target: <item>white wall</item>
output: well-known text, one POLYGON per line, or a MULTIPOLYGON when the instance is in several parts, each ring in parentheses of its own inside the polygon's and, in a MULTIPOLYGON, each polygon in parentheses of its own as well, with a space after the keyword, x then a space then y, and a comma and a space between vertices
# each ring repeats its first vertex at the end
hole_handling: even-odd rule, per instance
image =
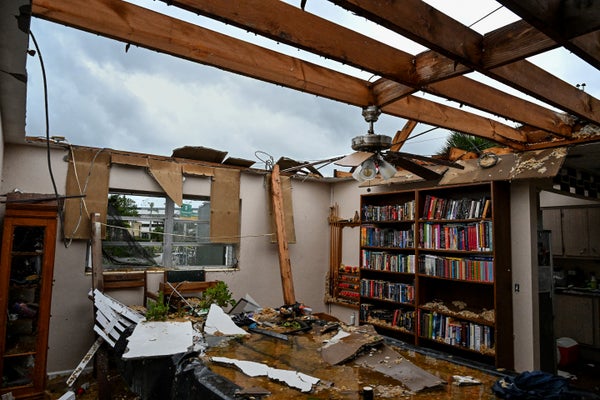
MULTIPOLYGON (((265 176, 243 173, 241 179, 241 238, 239 260, 239 271, 207 273, 207 280, 222 280, 226 282, 236 299, 248 293, 264 307, 277 307, 283 304, 277 245, 270 241, 271 226, 268 214, 268 198, 264 183, 265 176)), ((94 341, 92 304, 87 295, 91 285, 91 275, 85 274, 86 242, 74 241, 68 249, 57 239, 49 345, 48 372, 66 371, 74 369, 94 341)), ((296 299, 313 308, 315 312, 327 311, 324 303, 325 291, 325 277, 329 268, 329 232, 328 219, 331 197, 331 184, 293 179, 292 192, 296 239, 296 243, 289 246, 296 299)), ((24 192, 53 193, 47 168, 45 147, 9 144, 6 149, 3 178, 1 188, 3 192, 11 191, 17 188, 24 192)), ((158 186, 143 168, 111 166, 110 188, 123 188, 148 191, 159 190, 158 186)), ((52 153, 53 169, 59 193, 64 194, 67 164, 62 158, 68 153, 63 149, 55 149, 52 153)), ((210 180, 206 178, 186 177, 183 194, 210 195, 210 180)), ((140 291, 124 295, 115 293, 114 296, 125 302, 143 303, 140 291)))
MULTIPOLYGON (((367 192, 367 188, 359 188, 357 182, 350 181, 333 184, 293 179, 292 192, 297 243, 289 245, 296 300, 313 308, 315 312, 329 312, 347 323, 356 309, 324 304, 325 279, 329 266, 329 228, 327 220, 330 206, 338 203, 340 218, 352 218, 360 206, 360 194, 367 192)), ((277 307, 283 304, 277 246, 270 241, 271 226, 268 215, 268 198, 264 183, 265 176, 243 173, 241 180, 241 238, 238 272, 209 272, 206 279, 226 281, 236 299, 249 294, 265 307, 277 307)), ((48 372, 71 370, 77 365, 94 340, 92 306, 87 297, 92 278, 84 272, 86 252, 86 242, 74 241, 67 249, 58 235, 50 329, 48 372)), ((536 261, 537 194, 532 183, 515 181, 511 185, 511 219, 513 283, 519 284, 520 291, 513 294, 515 352, 515 369, 519 371, 535 369, 539 362, 537 317, 537 275, 533 267, 536 261)), ((3 175, 0 190, 5 193, 17 188, 24 192, 53 193, 47 166, 45 147, 8 144, 4 153, 3 175)), ((142 168, 112 166, 110 183, 113 188, 127 188, 141 190, 159 190, 158 186, 142 168)), ((358 265, 358 229, 344 229, 343 262, 358 265)), ((63 148, 52 151, 52 165, 59 193, 64 194, 67 163, 62 159, 67 153, 63 148)), ((187 177, 184 183, 184 194, 210 195, 210 181, 206 178, 187 177)), ((128 301, 143 302, 139 290, 124 297, 128 301)), ((371 191, 403 190, 402 186, 392 188, 384 186, 371 191)))
POLYGON ((511 232, 512 273, 513 287, 513 321, 514 343, 514 366, 516 371, 522 371, 539 369, 539 316, 538 293, 537 254, 537 220, 538 196, 535 186, 527 181, 513 181, 511 185, 510 204, 511 214, 510 218, 511 232), (514 289, 518 284, 518 291, 514 289))

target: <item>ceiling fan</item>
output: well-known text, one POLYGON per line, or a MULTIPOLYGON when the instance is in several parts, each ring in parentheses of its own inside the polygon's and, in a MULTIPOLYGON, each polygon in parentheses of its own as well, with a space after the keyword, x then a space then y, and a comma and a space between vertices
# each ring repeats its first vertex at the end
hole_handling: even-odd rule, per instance
POLYGON ((392 146, 392 137, 385 135, 375 134, 374 125, 382 111, 376 106, 368 106, 363 109, 362 114, 369 127, 367 134, 354 137, 352 141, 352 148, 355 152, 336 161, 336 165, 355 168, 351 176, 360 182, 374 179, 379 174, 385 180, 392 178, 396 173, 398 167, 405 169, 426 180, 435 180, 441 178, 440 174, 415 161, 422 161, 439 165, 443 165, 455 168, 464 169, 462 165, 448 161, 414 154, 389 150, 392 146))

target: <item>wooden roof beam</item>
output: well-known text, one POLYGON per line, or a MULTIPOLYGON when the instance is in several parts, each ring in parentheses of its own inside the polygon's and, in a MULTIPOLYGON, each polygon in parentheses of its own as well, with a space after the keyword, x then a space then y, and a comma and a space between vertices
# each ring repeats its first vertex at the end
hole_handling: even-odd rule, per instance
POLYGON ((483 57, 485 50, 482 46, 483 36, 420 0, 405 0, 401 2, 377 2, 366 0, 330 0, 330 1, 407 37, 454 60, 502 82, 512 87, 577 116, 593 122, 600 123, 600 101, 586 93, 580 94, 578 89, 565 83, 556 77, 526 61, 522 60, 510 64, 510 69, 515 66, 514 71, 507 73, 509 66, 505 66, 499 72, 497 68, 489 69, 482 67, 483 57), (556 96, 548 94, 547 90, 528 80, 512 81, 511 77, 517 75, 526 70, 528 75, 536 74, 549 86, 556 88, 560 87, 564 92, 559 101, 556 96))
MULTIPOLYGON (((570 135, 571 128, 554 112, 538 105, 522 100, 518 101, 519 107, 512 108, 501 106, 517 98, 470 79, 459 76, 453 84, 445 84, 437 88, 433 84, 427 85, 433 78, 424 71, 432 71, 431 65, 420 64, 419 69, 415 71, 414 56, 365 36, 278 0, 249 0, 224 2, 220 0, 163 0, 174 6, 202 15, 305 50, 379 75, 398 83, 395 87, 394 97, 387 97, 385 102, 378 101, 376 105, 382 105, 419 90, 428 91, 512 120, 560 135, 570 135), (483 104, 470 101, 471 98, 486 99, 498 99, 507 96, 499 103, 490 100, 483 104)), ((448 59, 443 74, 435 79, 449 78, 466 71, 462 70, 457 72, 456 63, 448 59)))
MULTIPOLYGON (((33 0, 32 11, 34 16, 126 42, 269 82, 361 107, 374 104, 369 82, 288 56, 175 19, 120 0, 88 0, 85 7, 81 7, 79 0, 33 0)), ((525 142, 525 136, 517 130, 491 120, 450 107, 409 96, 390 109, 390 114, 410 119, 421 120, 431 125, 461 131, 488 138, 519 149, 525 142), (467 125, 462 129, 457 128, 462 124, 467 125)))
POLYGON ((499 0, 500 3, 546 35, 596 68, 600 68, 600 8, 596 2, 551 0, 542 2, 531 0, 499 0))
POLYGON ((498 0, 498 2, 513 12, 527 22, 559 43, 587 34, 594 31, 600 30, 600 8, 595 1, 567 0, 498 0))

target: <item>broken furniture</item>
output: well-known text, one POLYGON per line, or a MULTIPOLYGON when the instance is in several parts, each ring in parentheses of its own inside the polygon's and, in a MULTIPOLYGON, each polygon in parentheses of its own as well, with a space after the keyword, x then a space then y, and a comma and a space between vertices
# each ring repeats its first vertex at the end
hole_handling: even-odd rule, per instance
MULTIPOLYGON (((147 299, 158 300, 159 295, 162 291, 164 301, 168 303, 173 296, 177 298, 181 297, 201 296, 204 291, 209 288, 217 285, 218 281, 205 281, 205 274, 203 270, 164 270, 163 281, 159 283, 158 291, 156 292, 146 289, 144 296, 144 304, 147 305, 147 299)), ((146 272, 146 286, 148 281, 148 277, 146 272)))
POLYGON ((16 398, 44 399, 46 379, 46 364, 56 236, 57 209, 54 201, 41 203, 29 202, 11 202, 8 198, 4 223, 0 270, 0 351, 0 374, 2 378, 0 394, 11 393, 16 398))

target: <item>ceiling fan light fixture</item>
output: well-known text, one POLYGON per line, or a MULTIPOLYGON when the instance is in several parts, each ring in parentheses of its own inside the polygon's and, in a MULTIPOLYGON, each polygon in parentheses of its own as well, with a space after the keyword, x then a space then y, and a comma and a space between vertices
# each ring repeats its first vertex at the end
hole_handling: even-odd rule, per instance
POLYGON ((377 168, 373 159, 369 158, 362 163, 353 173, 352 175, 355 180, 362 182, 374 179, 377 173, 377 168))
POLYGON ((397 169, 393 165, 386 161, 382 159, 378 159, 378 169, 381 176, 384 180, 387 180, 395 176, 397 169))

